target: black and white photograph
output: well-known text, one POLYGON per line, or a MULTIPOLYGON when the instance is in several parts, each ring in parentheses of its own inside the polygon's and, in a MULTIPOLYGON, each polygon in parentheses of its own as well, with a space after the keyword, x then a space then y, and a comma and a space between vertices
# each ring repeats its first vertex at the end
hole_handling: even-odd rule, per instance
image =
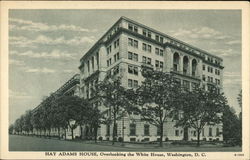
MULTIPOLYGON (((215 152, 225 154, 230 153, 231 158, 245 159, 249 158, 249 151, 245 152, 249 145, 249 122, 245 122, 249 117, 249 99, 245 102, 243 93, 249 94, 248 88, 244 88, 242 79, 244 55, 249 58, 249 52, 243 53, 243 15, 242 9, 145 9, 100 9, 64 9, 52 8, 22 9, 14 8, 8 9, 8 51, 7 55, 8 59, 8 105, 5 109, 8 114, 6 136, 8 154, 23 152, 41 153, 48 158, 58 158, 65 156, 71 156, 75 158, 129 158, 133 159, 137 157, 150 159, 185 158, 214 158, 209 154, 215 152)), ((249 80, 244 82, 245 86, 249 86, 249 80)))

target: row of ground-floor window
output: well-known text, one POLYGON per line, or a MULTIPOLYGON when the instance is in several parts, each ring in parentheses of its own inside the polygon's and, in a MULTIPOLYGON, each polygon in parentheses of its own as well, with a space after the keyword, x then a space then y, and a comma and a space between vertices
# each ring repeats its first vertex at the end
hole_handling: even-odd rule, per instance
MULTIPOLYGON (((115 128, 115 141, 122 141, 123 139, 127 142, 138 142, 155 141, 159 141, 160 135, 160 128, 143 121, 132 119, 127 118, 122 120, 117 121, 115 128)), ((179 127, 175 127, 175 122, 169 121, 164 123, 163 130, 163 141, 174 140, 184 140, 184 139, 192 141, 197 139, 197 131, 192 128, 186 128, 186 129, 179 127)), ((216 125, 206 125, 202 130, 200 134, 200 140, 211 141, 217 140, 218 141, 223 141, 222 130, 222 124, 216 125)), ((49 136, 47 135, 54 136, 59 136, 65 139, 72 139, 72 133, 69 127, 67 130, 60 129, 58 133, 58 128, 53 128, 49 131, 40 131, 34 129, 33 134, 42 135, 49 136)), ((94 139, 94 129, 88 126, 78 126, 73 132, 73 137, 77 139, 94 139)), ((113 124, 101 124, 97 132, 97 140, 107 140, 105 141, 113 140, 113 124)))

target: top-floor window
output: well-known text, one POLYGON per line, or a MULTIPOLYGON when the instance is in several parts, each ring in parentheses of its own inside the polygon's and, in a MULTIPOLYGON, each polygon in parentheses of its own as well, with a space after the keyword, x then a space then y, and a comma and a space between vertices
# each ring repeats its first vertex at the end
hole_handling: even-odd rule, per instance
POLYGON ((133 31, 133 25, 132 24, 128 24, 128 29, 133 31))
POLYGON ((155 40, 158 41, 159 41, 159 35, 155 35, 155 40))
POLYGON ((146 36, 147 36, 147 32, 146 29, 143 29, 143 35, 146 36))
POLYGON ((148 37, 151 38, 151 33, 152 32, 148 31, 148 37))
POLYGON ((163 43, 163 37, 160 37, 160 42, 163 43))
POLYGON ((119 45, 119 39, 118 39, 114 41, 114 48, 118 47, 119 45))

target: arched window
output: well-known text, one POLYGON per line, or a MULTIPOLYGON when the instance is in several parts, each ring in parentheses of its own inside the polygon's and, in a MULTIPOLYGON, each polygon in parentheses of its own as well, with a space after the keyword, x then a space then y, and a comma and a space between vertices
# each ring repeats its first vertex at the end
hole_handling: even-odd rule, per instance
POLYGON ((198 60, 194 59, 192 61, 192 76, 195 76, 196 74, 197 65, 197 61, 198 60))
POLYGON ((189 66, 188 68, 189 64, 189 60, 187 56, 184 56, 183 59, 183 74, 187 74, 188 72, 188 70, 189 66))
POLYGON ((180 58, 179 54, 176 52, 175 51, 174 55, 173 59, 174 57, 173 62, 173 69, 174 71, 178 71, 179 62, 180 58))

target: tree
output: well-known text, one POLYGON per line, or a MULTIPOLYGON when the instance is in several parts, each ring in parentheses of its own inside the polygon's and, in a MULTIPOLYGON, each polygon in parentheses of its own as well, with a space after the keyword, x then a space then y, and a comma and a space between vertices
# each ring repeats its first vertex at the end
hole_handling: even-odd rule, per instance
POLYGON ((42 114, 41 108, 37 108, 37 109, 32 111, 31 122, 32 126, 37 130, 35 131, 39 131, 40 133, 40 137, 41 135, 42 127, 42 123, 40 118, 40 114, 42 114))
POLYGON ((127 104, 126 90, 121 84, 120 78, 118 77, 117 79, 113 79, 107 78, 103 81, 97 85, 97 94, 98 96, 111 113, 111 115, 110 119, 113 123, 112 146, 114 144, 117 134, 117 125, 116 123, 120 115, 119 114, 126 108, 127 104))
POLYGON ((232 107, 228 106, 225 106, 223 112, 222 120, 223 126, 223 138, 225 142, 234 145, 238 144, 241 145, 241 121, 237 116, 235 111, 232 107))
POLYGON ((29 134, 31 132, 33 132, 33 126, 31 122, 32 114, 31 110, 27 110, 25 114, 24 115, 24 126, 23 127, 24 131, 25 131, 29 134))
POLYGON ((9 134, 13 134, 14 129, 14 125, 12 123, 9 127, 9 134))
POLYGON ((142 83, 142 84, 136 91, 136 103, 140 106, 142 106, 139 111, 141 115, 143 120, 147 121, 158 128, 160 132, 160 146, 162 146, 163 136, 164 128, 163 127, 166 122, 167 124, 167 118, 171 116, 170 115, 171 112, 175 106, 175 102, 177 98, 177 96, 180 90, 179 91, 179 86, 171 74, 157 71, 143 70, 143 74, 145 78, 145 79, 142 83))
MULTIPOLYGON (((206 91, 198 86, 194 88, 193 87, 192 91, 187 91, 183 92, 182 96, 182 104, 178 110, 182 112, 184 116, 179 116, 177 120, 176 126, 182 126, 182 127, 186 126, 191 127, 195 129, 197 134, 197 146, 201 145, 200 144, 200 134, 205 125, 208 124, 214 125, 220 123, 221 121, 223 108, 227 105, 227 101, 223 94, 218 92, 217 88, 214 87, 210 90, 206 91)), ((177 114, 180 112, 176 112, 177 114)))
POLYGON ((82 105, 82 99, 77 96, 68 96, 64 95, 59 97, 58 97, 55 102, 55 105, 57 105, 58 111, 57 116, 60 116, 61 126, 61 127, 65 129, 68 127, 71 129, 72 140, 74 139, 74 135, 73 131, 77 126, 77 125, 81 123, 81 115, 78 114, 81 113, 82 105))

